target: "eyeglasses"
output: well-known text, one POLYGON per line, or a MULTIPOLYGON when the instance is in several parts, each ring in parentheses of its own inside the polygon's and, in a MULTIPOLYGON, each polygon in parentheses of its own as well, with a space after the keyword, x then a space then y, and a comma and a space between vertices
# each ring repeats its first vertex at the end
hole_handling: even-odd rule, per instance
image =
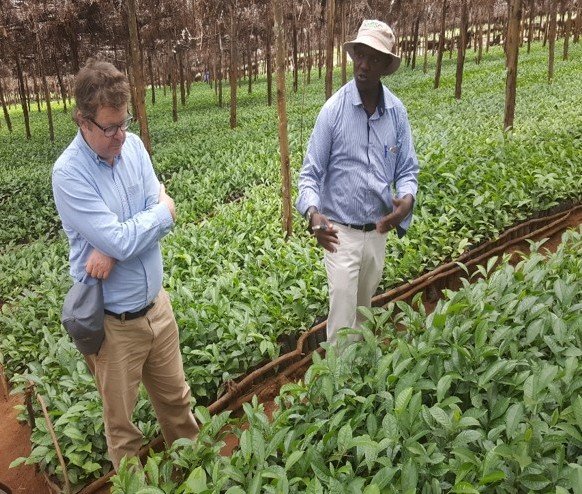
POLYGON ((113 125, 106 127, 102 126, 96 122, 92 118, 86 117, 86 118, 100 129, 104 134, 104 136, 110 138, 116 135, 120 129, 124 131, 128 130, 133 120, 133 115, 128 115, 128 116, 121 125, 113 125))

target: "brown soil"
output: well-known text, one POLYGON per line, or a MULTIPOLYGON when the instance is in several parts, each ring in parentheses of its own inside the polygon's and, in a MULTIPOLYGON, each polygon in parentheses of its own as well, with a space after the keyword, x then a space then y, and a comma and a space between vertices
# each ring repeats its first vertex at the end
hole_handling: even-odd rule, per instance
POLYGON ((22 465, 16 468, 9 469, 10 463, 18 457, 30 455, 30 427, 26 424, 19 423, 16 419, 18 412, 14 407, 23 404, 23 399, 21 395, 9 396, 7 402, 0 392, 0 482, 10 488, 13 494, 47 494, 51 492, 41 474, 35 471, 35 467, 31 465, 22 465))
MULTIPOLYGON (((24 465, 11 469, 7 467, 16 457, 29 455, 30 447, 30 428, 26 425, 22 425, 16 421, 17 412, 13 408, 18 404, 22 404, 22 396, 10 396, 7 402, 2 394, 2 389, 0 385, 0 482, 11 488, 13 493, 40 494, 50 493, 43 476, 35 471, 34 467, 24 465)), ((276 408, 273 399, 278 393, 281 382, 281 378, 275 378, 270 382, 265 382, 257 393, 260 401, 264 406, 269 418, 276 408)), ((561 241, 562 234, 565 229, 577 227, 582 223, 582 212, 571 215, 565 228, 552 236, 543 245, 542 252, 546 249, 551 252, 555 252, 561 241)), ((526 241, 511 248, 509 252, 513 253, 512 262, 517 263, 521 257, 519 253, 525 253, 529 252, 529 245, 526 241)), ((226 445, 220 453, 224 455, 230 455, 239 443, 234 434, 229 434, 226 438, 226 445)), ((424 304, 428 312, 432 311, 437 303, 428 301, 424 304)), ((98 489, 97 494, 109 494, 109 487, 98 489)), ((293 374, 290 379, 300 379, 301 375, 293 374)))

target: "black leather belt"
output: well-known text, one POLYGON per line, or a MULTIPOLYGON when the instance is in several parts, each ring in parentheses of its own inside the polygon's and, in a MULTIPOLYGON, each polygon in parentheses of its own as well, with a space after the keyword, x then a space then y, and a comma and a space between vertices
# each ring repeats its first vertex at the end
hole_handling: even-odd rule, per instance
POLYGON ((336 222, 336 223, 353 229, 360 230, 365 232, 369 232, 375 230, 376 228, 376 224, 374 223, 369 223, 362 225, 351 224, 347 224, 339 222, 336 222))
POLYGON ((150 309, 154 306, 154 301, 141 310, 134 312, 126 312, 118 314, 108 310, 104 310, 105 314, 112 316, 122 321, 129 320, 137 319, 137 318, 145 316, 150 309))

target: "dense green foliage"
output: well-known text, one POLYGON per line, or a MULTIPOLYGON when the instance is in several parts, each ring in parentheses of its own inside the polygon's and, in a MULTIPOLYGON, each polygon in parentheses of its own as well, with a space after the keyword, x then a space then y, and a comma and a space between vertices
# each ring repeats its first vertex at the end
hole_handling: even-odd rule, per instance
POLYGON ((448 291, 430 315, 399 302, 400 313, 394 313, 395 305, 365 311, 368 318, 364 342, 349 346, 339 357, 332 348, 323 359, 316 354, 303 382, 284 385, 276 401, 278 406, 270 421, 260 404, 245 405, 245 428, 223 428, 231 422, 226 413, 212 418, 197 410, 205 424, 199 442, 183 441, 168 452, 150 456, 144 471, 133 474, 129 464, 124 464, 113 481, 113 493, 272 493, 455 493, 578 492, 582 480, 582 232, 571 231, 557 253, 546 259, 538 250, 514 267, 505 260, 498 269, 480 268, 480 273, 487 277, 472 284, 465 280, 460 291, 448 291), (226 429, 237 436, 241 445, 229 458, 218 455, 226 429), (407 326, 407 333, 395 332, 394 321, 407 326))
MULTIPOLYGON (((327 294, 320 252, 305 233, 302 219, 295 215, 295 236, 286 242, 280 231, 279 175, 276 110, 265 105, 265 81, 260 79, 251 95, 240 89, 239 128, 228 130, 228 108, 215 108, 213 91, 205 84, 195 84, 176 124, 171 121, 171 98, 157 91, 157 104, 149 109, 155 167, 178 206, 179 223, 163 243, 167 285, 180 327, 186 374, 198 403, 206 406, 215 398, 223 383, 278 353, 278 336, 309 327, 315 318, 326 314, 327 294)), ((415 220, 408 235, 401 241, 390 238, 383 284, 385 288, 412 278, 533 213, 569 199, 582 198, 582 117, 579 111, 579 76, 582 71, 581 45, 572 46, 570 62, 557 62, 554 84, 546 84, 546 52, 539 46, 521 58, 515 133, 502 133, 504 72, 502 49, 494 49, 479 66, 467 63, 462 101, 453 100, 454 64, 450 61, 445 64, 441 89, 432 90, 432 75, 404 69, 386 81, 408 108, 422 170, 415 220)), ((33 140, 24 143, 18 110, 13 110, 14 133, 0 127, 0 157, 5 165, 0 172, 0 209, 2 246, 0 252, 0 358, 17 386, 33 379, 48 401, 74 484, 107 471, 98 397, 91 379, 61 327, 58 319, 62 300, 70 282, 67 272, 67 247, 51 197, 50 174, 52 163, 75 133, 74 124, 61 112, 54 112, 58 143, 47 143, 45 114, 32 113, 33 140)), ((288 108, 293 171, 296 175, 311 126, 323 101, 322 80, 289 94, 288 108)), ((136 416, 148 438, 157 429, 147 400, 141 397, 136 416)), ((35 450, 29 460, 60 476, 60 466, 44 449, 35 450)), ((32 438, 39 449, 48 446, 48 434, 39 425, 32 438)))

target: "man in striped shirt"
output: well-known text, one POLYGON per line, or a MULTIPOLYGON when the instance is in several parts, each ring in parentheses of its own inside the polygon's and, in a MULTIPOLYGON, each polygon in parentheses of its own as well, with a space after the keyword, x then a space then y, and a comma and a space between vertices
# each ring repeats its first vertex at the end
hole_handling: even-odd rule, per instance
POLYGON ((356 310, 358 306, 370 306, 372 297, 379 285, 384 267, 386 239, 388 230, 395 229, 399 237, 403 236, 410 223, 417 190, 418 163, 414 149, 406 110, 401 102, 380 81, 382 76, 391 74, 398 69, 401 59, 391 52, 396 38, 389 26, 378 20, 365 20, 360 28, 356 39, 343 45, 354 61, 354 79, 347 83, 324 104, 311 135, 299 180, 299 195, 296 206, 299 212, 307 218, 309 229, 325 251, 324 260, 327 272, 330 301, 330 309, 327 324, 327 342, 337 346, 337 332, 341 327, 357 328, 363 320, 356 310))

